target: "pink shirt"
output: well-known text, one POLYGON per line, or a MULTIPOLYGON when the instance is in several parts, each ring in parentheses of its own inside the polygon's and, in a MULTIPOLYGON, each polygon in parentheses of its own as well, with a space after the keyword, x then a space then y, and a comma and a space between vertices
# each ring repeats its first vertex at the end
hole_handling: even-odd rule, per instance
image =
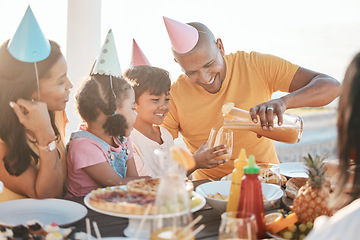
MULTIPOLYGON (((84 168, 98 164, 104 162, 109 162, 107 154, 101 146, 94 140, 88 138, 78 137, 80 138, 75 138, 70 141, 67 157, 68 174, 67 183, 67 192, 65 198, 69 198, 75 196, 84 196, 93 190, 101 187, 89 176, 86 173, 83 169, 84 168)), ((121 144, 114 138, 115 143, 117 143, 119 147, 110 147, 110 151, 113 152, 120 153, 124 147, 128 147, 129 151, 128 159, 133 158, 133 148, 131 143, 131 139, 127 137, 127 141, 125 144, 121 144)))

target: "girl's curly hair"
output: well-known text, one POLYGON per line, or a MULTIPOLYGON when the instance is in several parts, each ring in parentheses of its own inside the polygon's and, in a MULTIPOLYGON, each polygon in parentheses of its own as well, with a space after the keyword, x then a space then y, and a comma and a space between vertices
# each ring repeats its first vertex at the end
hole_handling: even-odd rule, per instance
POLYGON ((122 107, 123 100, 127 98, 131 87, 129 83, 123 77, 118 77, 96 74, 88 77, 85 81, 83 85, 75 96, 77 104, 77 108, 80 115, 86 122, 94 121, 99 115, 99 111, 100 111, 109 116, 103 126, 102 126, 107 134, 114 137, 120 137, 122 139, 125 135, 125 130, 128 128, 125 116, 115 113, 117 106, 122 107), (112 80, 112 88, 111 88, 111 78, 112 80))

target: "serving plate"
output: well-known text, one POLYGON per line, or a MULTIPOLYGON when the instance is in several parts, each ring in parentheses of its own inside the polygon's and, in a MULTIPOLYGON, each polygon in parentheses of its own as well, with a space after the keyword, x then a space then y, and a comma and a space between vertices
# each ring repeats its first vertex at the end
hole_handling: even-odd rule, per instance
POLYGON ((280 173, 286 176, 287 177, 303 177, 307 178, 308 177, 306 165, 304 163, 300 162, 287 162, 283 163, 279 163, 280 173))
POLYGON ((9 201, 4 202, 0 203, 0 220, 1 224, 8 226, 22 225, 26 225, 27 221, 35 220, 40 221, 43 225, 47 225, 52 222, 56 222, 59 226, 71 224, 83 218, 87 215, 87 209, 82 205, 78 203, 72 201, 60 199, 34 199, 28 198, 26 199, 21 199, 9 201))
MULTIPOLYGON (((152 221, 155 217, 155 215, 136 215, 116 213, 111 212, 98 209, 92 206, 89 201, 91 193, 88 193, 84 198, 84 202, 87 207, 97 212, 107 215, 118 217, 128 218, 129 219, 129 223, 128 225, 124 231, 124 235, 130 238, 135 236, 139 227, 141 224, 142 219, 145 219, 143 220, 144 222, 141 231, 138 237, 142 238, 149 239, 151 230, 151 223, 152 221)), ((201 203, 191 208, 191 212, 195 212, 199 210, 205 206, 206 202, 205 198, 203 197, 199 194, 193 191, 192 190, 192 195, 201 199, 201 203)), ((121 189, 127 190, 126 186, 122 184, 121 189)), ((175 216, 175 214, 169 214, 165 216, 167 216, 172 217, 170 216, 175 216)), ((116 187, 111 187, 111 189, 112 189, 116 187)))

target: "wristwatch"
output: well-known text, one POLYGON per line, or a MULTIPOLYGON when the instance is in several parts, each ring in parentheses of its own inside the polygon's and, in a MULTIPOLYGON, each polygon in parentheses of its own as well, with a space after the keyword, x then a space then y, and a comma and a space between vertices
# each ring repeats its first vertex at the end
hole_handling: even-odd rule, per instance
POLYGON ((57 138, 54 138, 56 139, 52 141, 46 146, 40 146, 37 142, 36 144, 39 150, 46 151, 46 152, 50 152, 54 150, 55 150, 56 146, 56 142, 57 138))

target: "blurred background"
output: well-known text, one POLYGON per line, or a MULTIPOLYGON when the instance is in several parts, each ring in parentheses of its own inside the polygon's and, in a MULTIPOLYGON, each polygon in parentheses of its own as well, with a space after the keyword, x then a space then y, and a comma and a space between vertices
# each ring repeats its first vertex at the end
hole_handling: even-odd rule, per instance
MULTIPOLYGON (((3 42, 12 36, 19 24, 28 5, 30 5, 46 37, 57 41, 61 45, 68 62, 69 76, 74 85, 67 111, 70 122, 67 128, 67 135, 76 130, 80 120, 74 107, 74 95, 84 76, 88 74, 109 29, 113 30, 115 40, 121 67, 123 71, 129 66, 131 58, 132 40, 134 38, 152 65, 166 69, 170 72, 173 81, 182 71, 173 60, 170 48, 170 44, 163 21, 162 16, 166 16, 182 22, 198 21, 207 25, 217 37, 222 38, 226 53, 234 52, 240 50, 248 52, 254 51, 272 54, 283 58, 309 69, 325 73, 342 81, 347 66, 353 57, 360 49, 360 2, 355 0, 319 0, 315 1, 307 0, 300 1, 284 0, 225 0, 219 1, 209 0, 61 0, 0 0, 0 41, 3 42), (81 36, 79 32, 80 43, 76 42, 76 33, 69 31, 75 24, 80 24, 81 29, 88 32, 94 30, 97 34, 81 36), (82 52, 85 45, 92 41, 93 45, 88 51, 82 52), (77 47, 82 50, 76 51, 77 47)), ((290 112, 302 116, 304 120, 304 133, 300 142, 294 145, 275 143, 281 161, 299 161, 302 155, 308 152, 321 154, 328 151, 330 158, 335 158, 336 148, 336 113, 337 101, 324 108, 316 109, 300 109, 290 112)), ((283 93, 277 93, 272 97, 278 97, 283 93)), ((183 144, 178 139, 177 144, 183 144)))

